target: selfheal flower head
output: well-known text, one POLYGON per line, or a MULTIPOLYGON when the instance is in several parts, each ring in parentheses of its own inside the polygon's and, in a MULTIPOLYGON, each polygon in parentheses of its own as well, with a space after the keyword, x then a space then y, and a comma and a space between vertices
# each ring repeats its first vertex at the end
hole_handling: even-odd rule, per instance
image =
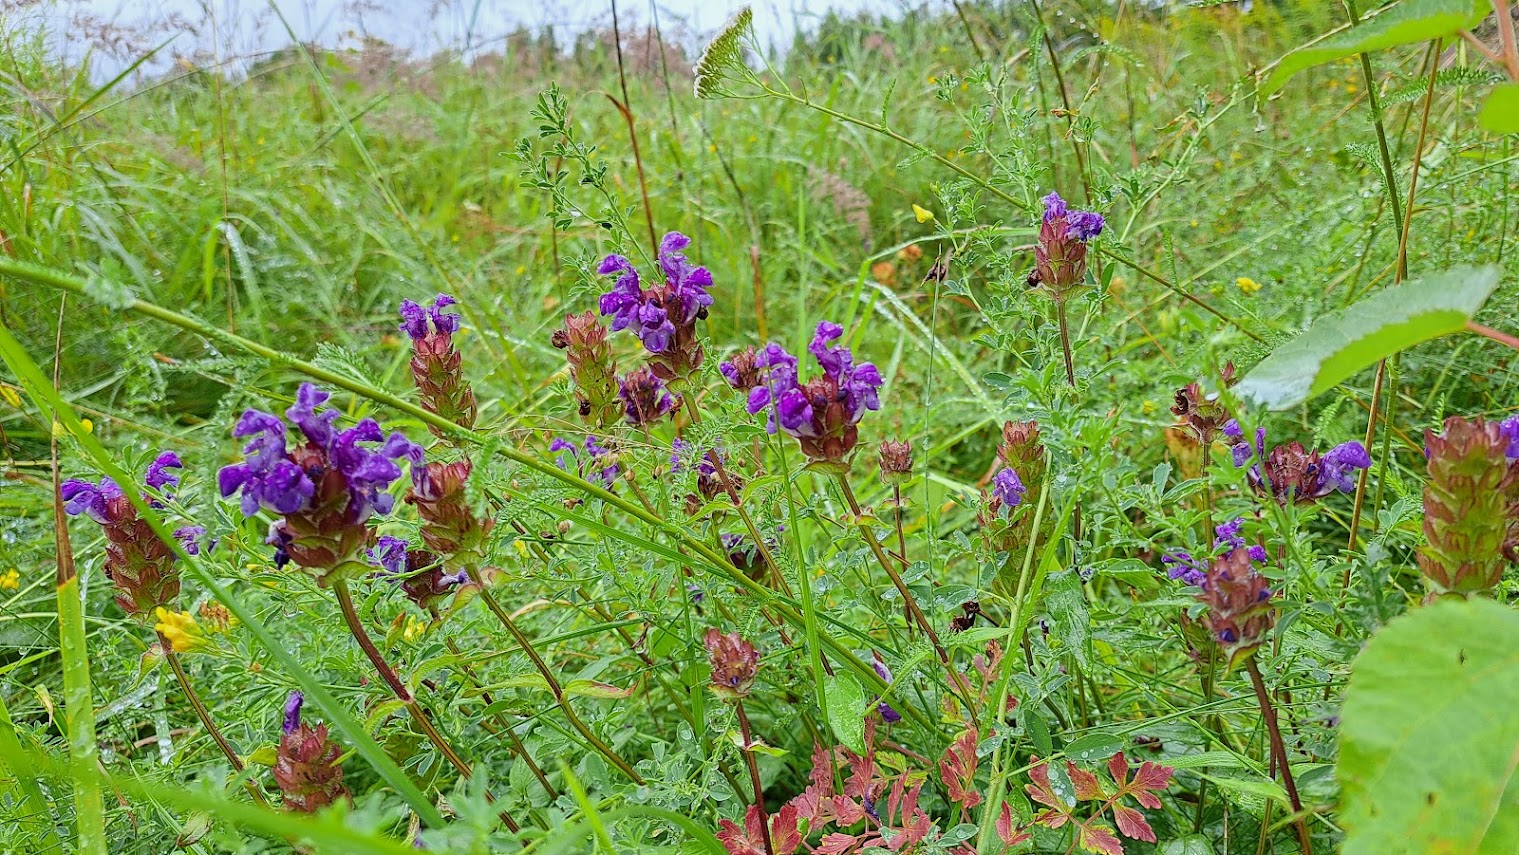
POLYGON ((712 689, 720 698, 731 701, 742 700, 751 690, 756 677, 759 660, 756 648, 737 633, 723 633, 715 628, 709 628, 704 635, 704 645, 708 651, 712 674, 711 679, 712 689))
POLYGON ((1469 596, 1494 589, 1502 580, 1508 561, 1519 561, 1519 464, 1508 457, 1510 441, 1503 425, 1480 418, 1452 417, 1446 420, 1441 433, 1425 432, 1428 476, 1423 496, 1425 545, 1418 551, 1418 562, 1432 596, 1469 596))
POLYGON ((878 448, 880 475, 882 481, 888 485, 899 486, 911 477, 913 466, 912 446, 910 442, 894 440, 884 440, 878 448))
POLYGON ((303 693, 299 690, 292 690, 289 694, 285 703, 282 724, 282 733, 287 734, 294 733, 301 725, 301 712, 304 701, 303 693))
POLYGON ((1206 564, 1197 562, 1189 552, 1179 550, 1162 555, 1162 563, 1167 566, 1167 574, 1170 579, 1180 581, 1185 585, 1194 586, 1202 586, 1206 572, 1206 564))
POLYGON ((1272 594, 1268 581, 1255 569, 1246 550, 1235 549, 1214 560, 1207 571, 1196 599, 1207 607, 1202 621, 1225 653, 1230 667, 1247 657, 1259 647, 1275 622, 1275 609, 1271 602, 1272 594))
POLYGON ((371 560, 388 574, 398 575, 406 571, 406 555, 409 545, 405 539, 386 535, 380 537, 375 546, 370 548, 367 553, 371 560))
POLYGON ((1105 224, 1102 216, 1093 212, 1071 210, 1058 192, 1053 192, 1042 199, 1044 210, 1036 252, 1036 265, 1028 284, 1047 288, 1056 299, 1063 299, 1070 290, 1084 283, 1086 268, 1087 243, 1101 233, 1105 224))
POLYGON ((1349 441, 1333 448, 1320 459, 1319 463, 1317 492, 1326 495, 1330 491, 1350 492, 1355 489, 1355 472, 1369 468, 1371 461, 1369 454, 1363 445, 1357 441, 1349 441))
POLYGON ((758 361, 759 353, 752 347, 745 347, 720 364, 719 370, 732 389, 747 393, 762 383, 762 371, 758 361))
POLYGON ((1500 434, 1509 442, 1505 451, 1506 457, 1510 459, 1519 459, 1519 413, 1509 417, 1500 423, 1500 434))
POLYGON ((858 424, 865 412, 880 409, 878 390, 885 381, 872 363, 855 364, 848 346, 831 344, 843 336, 842 327, 827 321, 819 322, 809 349, 823 372, 802 385, 797 370, 797 359, 773 342, 758 354, 755 365, 763 371, 761 384, 751 390, 747 407, 751 415, 769 409, 767 429, 772 434, 782 430, 797 438, 811 460, 841 463, 858 442, 858 424))
POLYGON ((406 298, 400 303, 400 314, 402 321, 400 328, 414 340, 424 339, 432 335, 449 336, 459 331, 461 319, 459 315, 444 310, 448 307, 455 305, 457 301, 450 295, 440 293, 435 297, 432 307, 426 308, 406 298))
POLYGON ((611 331, 632 330, 653 357, 649 362, 656 374, 665 381, 688 376, 703 362, 704 352, 695 332, 696 321, 704 317, 713 300, 708 292, 713 280, 708 269, 690 264, 684 253, 691 240, 678 232, 671 232, 661 240, 658 255, 658 263, 664 282, 645 290, 638 272, 625 256, 608 255, 596 269, 602 276, 616 276, 614 284, 599 300, 601 315, 613 317, 611 331))

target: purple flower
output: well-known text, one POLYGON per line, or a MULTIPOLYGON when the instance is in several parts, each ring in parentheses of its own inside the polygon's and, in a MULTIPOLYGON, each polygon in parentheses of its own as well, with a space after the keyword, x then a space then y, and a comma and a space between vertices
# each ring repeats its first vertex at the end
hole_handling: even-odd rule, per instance
POLYGON ((380 537, 375 546, 368 550, 368 557, 388 574, 398 575, 407 571, 407 552, 409 548, 409 544, 407 540, 388 535, 380 537))
POLYGON ((1010 508, 1020 504, 1026 492, 1026 488, 1014 470, 1010 468, 1004 468, 994 476, 992 493, 1002 504, 1004 508, 1010 508))
MULTIPOLYGON (((182 526, 174 531, 173 535, 187 554, 194 556, 200 554, 202 550, 201 543, 206 534, 206 528, 198 525, 182 526)), ((205 549, 208 551, 215 548, 216 541, 212 540, 206 543, 205 549)))
POLYGON ((1325 495, 1334 490, 1351 493, 1355 488, 1355 471, 1368 468, 1371 464, 1369 453, 1359 441, 1349 441, 1333 448, 1319 460, 1318 483, 1317 495, 1325 495))
POLYGON ((1071 211, 1063 198, 1056 192, 1052 192, 1041 200, 1044 205, 1043 223, 1053 224, 1063 220, 1065 224, 1066 234, 1080 241, 1085 242, 1097 237, 1105 227, 1105 220, 1099 213, 1084 211, 1071 211))
POLYGON ((1268 554, 1264 546, 1258 545, 1250 545, 1247 550, 1248 557, 1253 561, 1259 563, 1264 563, 1268 561, 1268 554))
POLYGON ((1206 562, 1196 561, 1188 551, 1176 551, 1162 555, 1162 563, 1168 565, 1167 574, 1169 578, 1180 581, 1189 586, 1202 586, 1207 569, 1206 562))
POLYGON ((1510 459, 1519 459, 1519 415, 1513 415, 1501 422, 1499 427, 1500 433, 1510 442, 1504 455, 1510 459))
POLYGON ((69 479, 60 486, 61 496, 65 503, 65 511, 71 515, 87 515, 101 525, 109 524, 108 504, 111 499, 122 497, 123 493, 117 484, 108 477, 103 477, 98 485, 82 479, 69 479))
POLYGON ((1216 527, 1215 549, 1221 546, 1227 546, 1230 550, 1244 545, 1244 540, 1241 533, 1244 522, 1243 517, 1237 517, 1216 527))
POLYGON ((549 451, 560 453, 556 459, 557 466, 567 471, 573 471, 582 477, 600 482, 609 489, 613 486, 620 472, 619 466, 611 462, 596 471, 588 473, 588 469, 593 469, 597 460, 610 456, 611 450, 600 444, 594 435, 587 437, 584 443, 586 458, 582 461, 579 446, 563 438, 557 438, 550 444, 549 451))
POLYGON ((177 454, 172 451, 166 451, 159 454, 152 463, 148 466, 145 477, 145 482, 148 487, 161 491, 168 487, 177 485, 180 481, 179 476, 166 470, 183 468, 183 464, 177 454))
POLYGON ((683 459, 692 455, 694 447, 683 439, 677 437, 672 442, 672 451, 670 459, 672 473, 679 473, 687 467, 683 459))
MULTIPOLYGON (((873 652, 871 664, 874 670, 883 681, 890 684, 894 679, 891 671, 881 659, 878 654, 873 652)), ((877 705, 877 709, 883 720, 889 723, 894 723, 901 720, 901 715, 886 702, 880 701, 877 705)))
POLYGON ((1243 439, 1243 431, 1238 421, 1231 418, 1223 426, 1222 431, 1224 435, 1234 440, 1238 441, 1243 439))
POLYGON ((297 689, 290 692, 284 707, 282 730, 284 734, 292 734, 301 727, 301 711, 304 700, 303 693, 297 689))
MULTIPOLYGON (((695 322, 714 301, 707 290, 713 284, 711 274, 706 268, 692 265, 682 251, 690 244, 690 239, 675 231, 664 236, 659 248, 658 263, 665 280, 662 286, 644 289, 637 271, 625 256, 609 254, 596 269, 600 275, 617 277, 613 286, 599 298, 601 315, 613 317, 611 331, 631 329, 650 353, 664 354, 679 342, 687 342, 684 347, 691 348, 695 322)), ((685 355, 689 364, 697 355, 693 352, 685 355)))
POLYGON ((754 364, 761 380, 749 393, 747 408, 752 415, 768 409, 767 431, 772 434, 783 431, 801 440, 804 451, 813 459, 842 460, 857 442, 857 425, 866 411, 880 409, 878 391, 885 381, 872 363, 855 364, 849 347, 832 344, 843 336, 843 328, 825 320, 819 323, 808 349, 823 371, 805 384, 800 382, 797 359, 778 344, 770 343, 756 355, 754 364))
POLYGON ((427 337, 431 334, 452 335, 460 329, 460 318, 457 314, 445 312, 445 308, 456 304, 456 300, 451 296, 440 292, 435 299, 432 308, 426 309, 409 299, 403 300, 400 306, 400 314, 402 321, 400 328, 414 340, 419 340, 427 337), (428 329, 430 320, 432 329, 428 329))

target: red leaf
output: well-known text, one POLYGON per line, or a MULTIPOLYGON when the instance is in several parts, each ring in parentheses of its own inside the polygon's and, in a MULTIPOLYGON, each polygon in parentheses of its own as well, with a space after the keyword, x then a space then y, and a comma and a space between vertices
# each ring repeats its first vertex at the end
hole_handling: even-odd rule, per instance
POLYGON ((962 733, 949 747, 940 761, 939 768, 950 800, 963 805, 967 809, 975 807, 982 801, 982 795, 973 787, 977 764, 977 731, 973 728, 962 733))
POLYGON ((799 830, 798 811, 794 806, 787 804, 771 817, 771 841, 774 855, 793 855, 801 845, 802 837, 799 830))
POLYGON ((840 826, 850 826, 865 819, 866 813, 862 804, 845 796, 833 796, 833 812, 840 826))
POLYGON ((1147 761, 1143 762, 1132 780, 1126 780, 1129 764, 1121 751, 1108 761, 1109 770, 1120 789, 1116 797, 1131 796, 1142 806, 1152 809, 1159 809, 1163 805, 1155 793, 1165 789, 1169 785, 1174 769, 1147 761))
POLYGON ((1043 762, 1037 762, 1029 770, 1030 784, 1024 786, 1029 796, 1039 803, 1063 812, 1067 807, 1053 790, 1049 778, 1049 772, 1047 764, 1043 762))
POLYGON ((819 845, 814 851, 815 855, 843 855, 853 849, 859 841, 855 836, 842 833, 835 832, 824 836, 819 845))
POLYGON ((1089 821, 1079 827, 1079 843, 1083 850, 1101 855, 1123 855, 1124 851, 1121 841, 1110 831, 1104 826, 1100 825, 1094 821, 1089 821))
POLYGON ((765 855, 762 840, 758 841, 751 840, 744 830, 731 820, 724 819, 719 822, 719 829, 716 836, 730 855, 765 855))
POLYGON ((1025 832, 1017 822, 1010 803, 1004 801, 999 817, 996 822, 995 828, 999 838, 1006 846, 1012 846, 1031 839, 1031 834, 1025 832))
POLYGON ((1071 761, 1066 762, 1068 774, 1074 786, 1076 799, 1082 801, 1101 800, 1105 798, 1101 785, 1095 774, 1078 768, 1071 761))
POLYGON ((1156 839, 1155 833, 1145 819, 1142 813, 1137 810, 1115 803, 1113 807, 1113 817, 1120 833, 1130 838, 1155 843, 1156 839))

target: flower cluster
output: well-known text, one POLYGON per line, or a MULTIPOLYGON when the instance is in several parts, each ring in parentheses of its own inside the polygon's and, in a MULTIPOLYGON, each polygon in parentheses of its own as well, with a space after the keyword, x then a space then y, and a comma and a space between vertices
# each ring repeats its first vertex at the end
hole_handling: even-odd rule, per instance
POLYGON ((1088 243, 1102 232, 1105 222, 1101 215, 1093 212, 1070 210, 1058 192, 1052 192, 1042 200, 1045 207, 1035 252, 1037 265, 1029 277, 1029 285, 1046 287, 1057 300, 1063 299, 1070 290, 1083 284, 1086 276, 1088 243))
MULTIPOLYGON (((1263 546, 1256 544, 1248 545, 1242 535, 1244 520, 1241 516, 1215 527, 1214 555, 1243 551, 1250 561, 1262 563, 1268 561, 1268 554, 1263 546)), ((1190 586, 1203 586, 1207 574, 1208 561, 1195 559, 1189 551, 1177 550, 1162 555, 1162 563, 1167 566, 1167 576, 1190 586)))
POLYGON ((247 438, 244 461, 221 469, 218 479, 222 497, 240 494, 243 514, 252 517, 262 509, 281 516, 270 528, 270 542, 277 546, 277 558, 292 560, 326 585, 333 572, 363 570, 359 558, 371 535, 365 523, 373 516, 390 513, 395 499, 386 491, 402 474, 398 459, 420 460, 421 449, 398 432, 386 437, 374 420, 366 418, 347 430, 336 430, 337 411, 320 409, 331 396, 309 383, 303 384, 285 416, 300 429, 307 442, 288 448, 286 423, 274 415, 254 409, 245 410, 234 429, 234 436, 247 438))
POLYGON ((342 782, 343 772, 337 761, 341 751, 339 745, 329 739, 325 723, 312 727, 300 720, 304 698, 300 691, 292 691, 284 707, 281 737, 273 770, 274 779, 283 795, 286 809, 304 813, 311 813, 336 802, 349 799, 349 792, 342 782))
POLYGON ((423 463, 420 449, 416 449, 411 460, 412 485, 406 497, 406 502, 415 506, 422 521, 421 538, 426 549, 453 564, 459 558, 467 563, 477 561, 496 522, 494 518, 478 516, 472 508, 466 494, 466 486, 473 468, 468 458, 446 463, 438 461, 423 463))
POLYGON ((1441 433, 1426 432, 1428 481, 1424 493, 1424 530, 1427 544, 1418 553, 1419 566, 1433 594, 1468 595, 1496 588, 1508 561, 1519 561, 1519 416, 1497 423, 1478 418, 1450 417, 1441 433))
POLYGON ((804 384, 800 382, 797 359, 777 344, 768 344, 756 357, 756 367, 763 370, 763 381, 750 390, 747 406, 750 415, 769 410, 767 430, 774 435, 779 429, 797 438, 805 454, 812 460, 842 463, 858 442, 858 424, 866 411, 880 409, 877 390, 885 383, 875 365, 867 362, 855 365, 852 353, 847 346, 831 344, 843 336, 843 328, 825 320, 819 324, 808 349, 822 369, 821 373, 804 384))
MULTIPOLYGON (((1175 390, 1173 406, 1169 409, 1177 418, 1177 427, 1183 429, 1206 450, 1233 419, 1228 410, 1222 403, 1218 394, 1205 394, 1200 384, 1195 382, 1175 390)), ((1227 388, 1236 382, 1236 367, 1230 362, 1225 365, 1220 378, 1220 387, 1227 388)))
POLYGON ((1259 491, 1272 496, 1281 504, 1313 502, 1334 492, 1352 492, 1356 485, 1356 471, 1370 467, 1370 455, 1359 441, 1347 441, 1322 454, 1316 450, 1307 452, 1297 440, 1274 447, 1268 453, 1265 446, 1266 431, 1263 427, 1257 429, 1253 445, 1245 440, 1243 430, 1236 420, 1231 419, 1223 425, 1222 433, 1232 441, 1231 453, 1236 467, 1242 467, 1254 459, 1248 473, 1250 484, 1259 491))
MULTIPOLYGON (((158 607, 172 604, 180 593, 180 577, 173 550, 158 538, 119 486, 110 478, 104 477, 97 483, 71 478, 59 487, 67 514, 87 516, 102 526, 107 541, 104 571, 115 587, 115 602, 127 613, 147 620, 158 607)), ((149 466, 144 479, 145 486, 161 493, 178 484, 179 478, 171 469, 182 468, 182 463, 173 451, 162 452, 149 466)), ((161 506, 154 498, 144 495, 151 505, 161 506)))
MULTIPOLYGON (((462 357, 454 347, 452 336, 460 330, 460 316, 444 310, 457 302, 452 296, 439 293, 429 309, 409 300, 403 300, 400 306, 401 327, 412 340, 413 354, 410 364, 414 382, 420 392, 423 409, 466 427, 473 427, 478 411, 472 387, 461 373, 462 357)), ((430 426, 434 434, 444 438, 443 432, 430 426)))
POLYGON ((619 396, 623 404, 626 421, 637 428, 652 425, 679 407, 681 403, 680 396, 671 394, 659 374, 647 367, 640 367, 629 372, 619 380, 619 396))
POLYGON ((557 463, 561 469, 574 472, 581 477, 601 483, 604 487, 611 489, 620 473, 620 469, 611 450, 599 442, 596 436, 588 434, 581 447, 562 437, 554 439, 549 447, 549 452, 558 452, 557 463), (581 456, 583 446, 585 457, 581 456))
POLYGON ((1271 603, 1272 592, 1266 579, 1255 569, 1247 549, 1233 549, 1212 561, 1200 584, 1201 590, 1195 598, 1207 608, 1202 621, 1226 655, 1226 661, 1232 666, 1247 657, 1260 645, 1275 622, 1275 611, 1271 603))
POLYGON ((754 646, 737 633, 723 633, 715 628, 709 628, 704 635, 704 646, 708 652, 711 669, 711 688, 720 698, 731 701, 742 700, 752 690, 759 663, 759 656, 754 646))
POLYGON ((551 341, 556 348, 565 350, 579 415, 598 428, 605 428, 615 422, 622 408, 619 403, 615 361, 608 340, 608 330, 597 321, 596 314, 588 310, 582 314, 567 314, 564 326, 554 332, 551 341))
POLYGON ((439 604, 454 592, 457 587, 468 582, 467 570, 449 574, 439 558, 427 550, 411 548, 409 542, 404 539, 388 535, 380 537, 376 545, 368 553, 369 557, 388 576, 397 582, 408 599, 424 611, 435 613, 439 604))
POLYGON ((658 255, 658 264, 665 281, 662 285, 644 289, 638 272, 625 256, 611 254, 600 263, 598 273, 617 277, 612 288, 601 296, 599 305, 602 316, 612 316, 612 331, 631 329, 652 356, 650 361, 656 374, 665 381, 688 377, 703 363, 704 351, 696 336, 695 325, 697 320, 705 318, 713 300, 707 289, 712 286, 712 276, 706 268, 692 265, 683 253, 691 240, 678 232, 670 232, 661 240, 658 255))

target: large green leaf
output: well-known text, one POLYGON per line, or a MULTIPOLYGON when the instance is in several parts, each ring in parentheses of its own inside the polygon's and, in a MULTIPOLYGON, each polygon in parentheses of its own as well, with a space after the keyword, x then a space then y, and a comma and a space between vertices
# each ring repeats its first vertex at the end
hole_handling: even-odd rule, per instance
POLYGON ((1476 26, 1492 9, 1488 0, 1405 0, 1395 7, 1363 22, 1338 36, 1299 49, 1285 56, 1260 87, 1261 96, 1266 96, 1280 89, 1292 76, 1305 69, 1355 55, 1440 38, 1476 26))
POLYGON ((1318 319, 1306 332, 1278 348, 1252 370, 1236 388, 1238 394, 1274 409, 1287 409, 1327 390, 1382 359, 1420 343, 1462 330, 1499 284, 1500 268, 1491 265, 1478 268, 1462 267, 1384 289, 1344 310, 1318 319))
POLYGON ((1440 602, 1395 620, 1375 636, 1354 663, 1342 715, 1342 730, 1337 775, 1343 787, 1346 855, 1429 852, 1511 855, 1519 850, 1519 630, 1519 612, 1486 600, 1440 602))
POLYGON ((1489 95, 1482 107, 1479 116, 1480 123, 1485 129, 1497 133, 1519 133, 1519 83, 1507 83, 1495 88, 1489 95))

